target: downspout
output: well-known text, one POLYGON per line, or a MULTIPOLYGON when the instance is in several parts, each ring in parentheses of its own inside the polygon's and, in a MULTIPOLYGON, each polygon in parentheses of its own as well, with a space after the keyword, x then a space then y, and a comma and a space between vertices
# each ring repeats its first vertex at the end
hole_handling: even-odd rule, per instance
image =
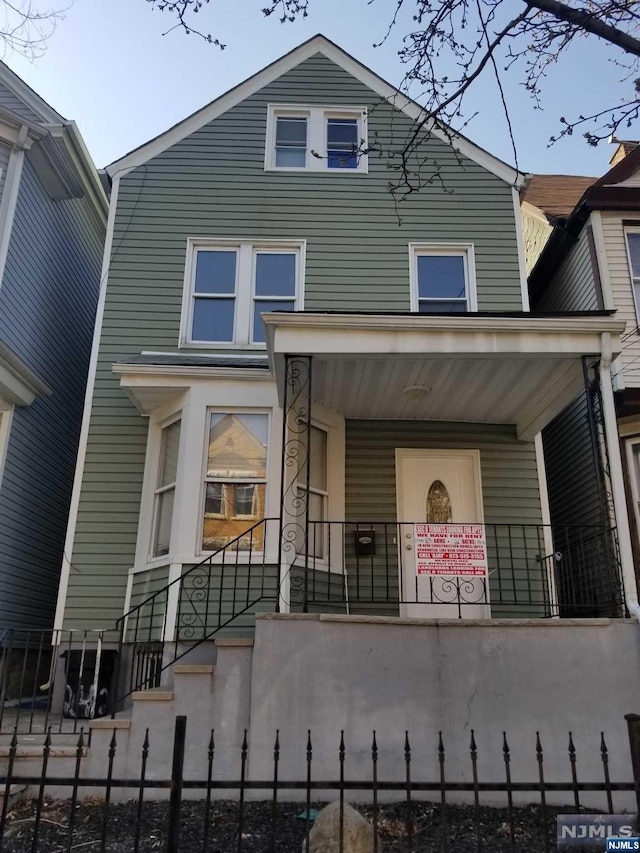
POLYGON ((613 360, 610 333, 604 332, 601 337, 600 383, 602 398, 602 412, 608 449, 612 493, 616 518, 622 570, 622 576, 626 607, 631 617, 640 622, 640 607, 635 576, 633 555, 628 517, 622 465, 619 446, 618 429, 610 368, 613 360))

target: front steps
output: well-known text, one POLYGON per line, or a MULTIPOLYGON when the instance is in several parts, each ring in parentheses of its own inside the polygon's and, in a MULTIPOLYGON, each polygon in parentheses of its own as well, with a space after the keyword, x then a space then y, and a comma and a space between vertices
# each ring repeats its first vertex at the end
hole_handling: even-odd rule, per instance
MULTIPOLYGON (((146 768, 146 779, 169 779, 171 774, 175 721, 177 716, 187 716, 185 763, 185 775, 191 778, 207 779, 211 732, 215 729, 214 776, 218 778, 238 778, 240 773, 240 752, 245 729, 249 728, 249 705, 253 638, 221 638, 216 641, 216 664, 179 662, 166 671, 168 685, 132 693, 130 707, 118 713, 114 719, 106 717, 79 722, 76 736, 53 736, 47 775, 53 777, 74 777, 79 729, 84 728, 84 743, 80 776, 106 779, 109 765, 109 752, 115 735, 115 752, 112 771, 113 778, 139 779, 143 748, 148 731, 149 747, 146 768)), ((44 734, 21 735, 13 772, 14 776, 37 776, 42 766, 44 734)), ((0 776, 7 773, 10 735, 3 736, 0 746, 0 776)), ((113 788, 111 796, 115 802, 137 797, 137 787, 113 788)), ((66 798, 70 797, 70 787, 47 786, 48 796, 66 798)), ((154 789, 145 795, 157 799, 168 797, 168 790, 154 789)), ((83 796, 104 795, 104 789, 81 789, 83 796)), ((185 790, 185 797, 201 798, 202 792, 185 790)))

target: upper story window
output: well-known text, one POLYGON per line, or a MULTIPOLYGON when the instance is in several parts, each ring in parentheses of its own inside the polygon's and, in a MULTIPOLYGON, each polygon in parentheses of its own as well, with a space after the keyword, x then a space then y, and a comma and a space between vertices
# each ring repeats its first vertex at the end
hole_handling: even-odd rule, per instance
POLYGON ((304 243, 300 241, 294 243, 274 241, 264 243, 209 241, 189 241, 182 321, 181 342, 186 345, 205 346, 264 346, 265 334, 261 313, 280 310, 293 311, 302 308, 302 281, 304 266, 304 243))
POLYGON ((477 310, 477 303, 473 246, 469 244, 450 244, 444 245, 410 244, 410 268, 411 310, 418 312, 456 313, 477 310))
POLYGON ((626 229, 625 232, 629 265, 631 279, 634 293, 634 297, 637 317, 640 318, 640 226, 636 229, 626 229))
POLYGON ((366 111, 360 108, 331 108, 283 105, 269 105, 268 111, 265 158, 265 169, 270 170, 303 170, 328 173, 359 173, 367 171, 367 128, 366 111))

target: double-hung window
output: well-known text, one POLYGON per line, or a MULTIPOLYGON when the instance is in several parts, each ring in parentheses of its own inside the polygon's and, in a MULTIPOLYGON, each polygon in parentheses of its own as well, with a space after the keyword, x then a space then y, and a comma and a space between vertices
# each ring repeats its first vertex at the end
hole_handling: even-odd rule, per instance
POLYGON ((634 294, 637 321, 640 322, 640 227, 626 230, 625 232, 630 273, 634 294))
POLYGON ((410 253, 411 310, 423 313, 456 313, 477 310, 473 249, 472 245, 459 245, 435 246, 425 245, 411 245, 410 253))
POLYGON ((366 172, 368 165, 367 117, 364 108, 335 108, 311 106, 281 105, 268 105, 265 159, 265 169, 270 170, 304 170, 313 172, 336 173, 366 172))
POLYGON ((181 420, 176 420, 162 429, 160 439, 160 449, 158 470, 154 494, 154 510, 153 537, 151 553, 153 557, 163 556, 170 552, 171 531, 177 474, 178 456, 181 426, 181 420))
POLYGON ((202 551, 216 551, 235 540, 235 551, 262 551, 264 535, 263 527, 257 524, 264 518, 269 420, 267 413, 216 412, 208 413, 208 427, 204 498, 204 513, 202 539, 202 551))
POLYGON ((260 314, 265 312, 300 310, 302 301, 304 261, 304 242, 267 241, 263 243, 208 241, 190 241, 189 248, 183 312, 182 344, 233 346, 265 345, 265 333, 260 314))

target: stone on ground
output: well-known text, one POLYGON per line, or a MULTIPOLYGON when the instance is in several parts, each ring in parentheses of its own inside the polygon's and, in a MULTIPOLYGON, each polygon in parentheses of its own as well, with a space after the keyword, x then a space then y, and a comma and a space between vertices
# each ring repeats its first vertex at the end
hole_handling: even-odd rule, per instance
MULTIPOLYGON (((309 834, 309 853, 340 853, 340 801, 335 801, 322 809, 319 813, 309 834)), ((373 828, 362 815, 346 802, 343 806, 343 853, 374 853, 374 837, 373 828)), ((306 847, 304 842, 301 850, 305 853, 306 847)), ((378 842, 378 851, 381 852, 381 846, 378 842)))

